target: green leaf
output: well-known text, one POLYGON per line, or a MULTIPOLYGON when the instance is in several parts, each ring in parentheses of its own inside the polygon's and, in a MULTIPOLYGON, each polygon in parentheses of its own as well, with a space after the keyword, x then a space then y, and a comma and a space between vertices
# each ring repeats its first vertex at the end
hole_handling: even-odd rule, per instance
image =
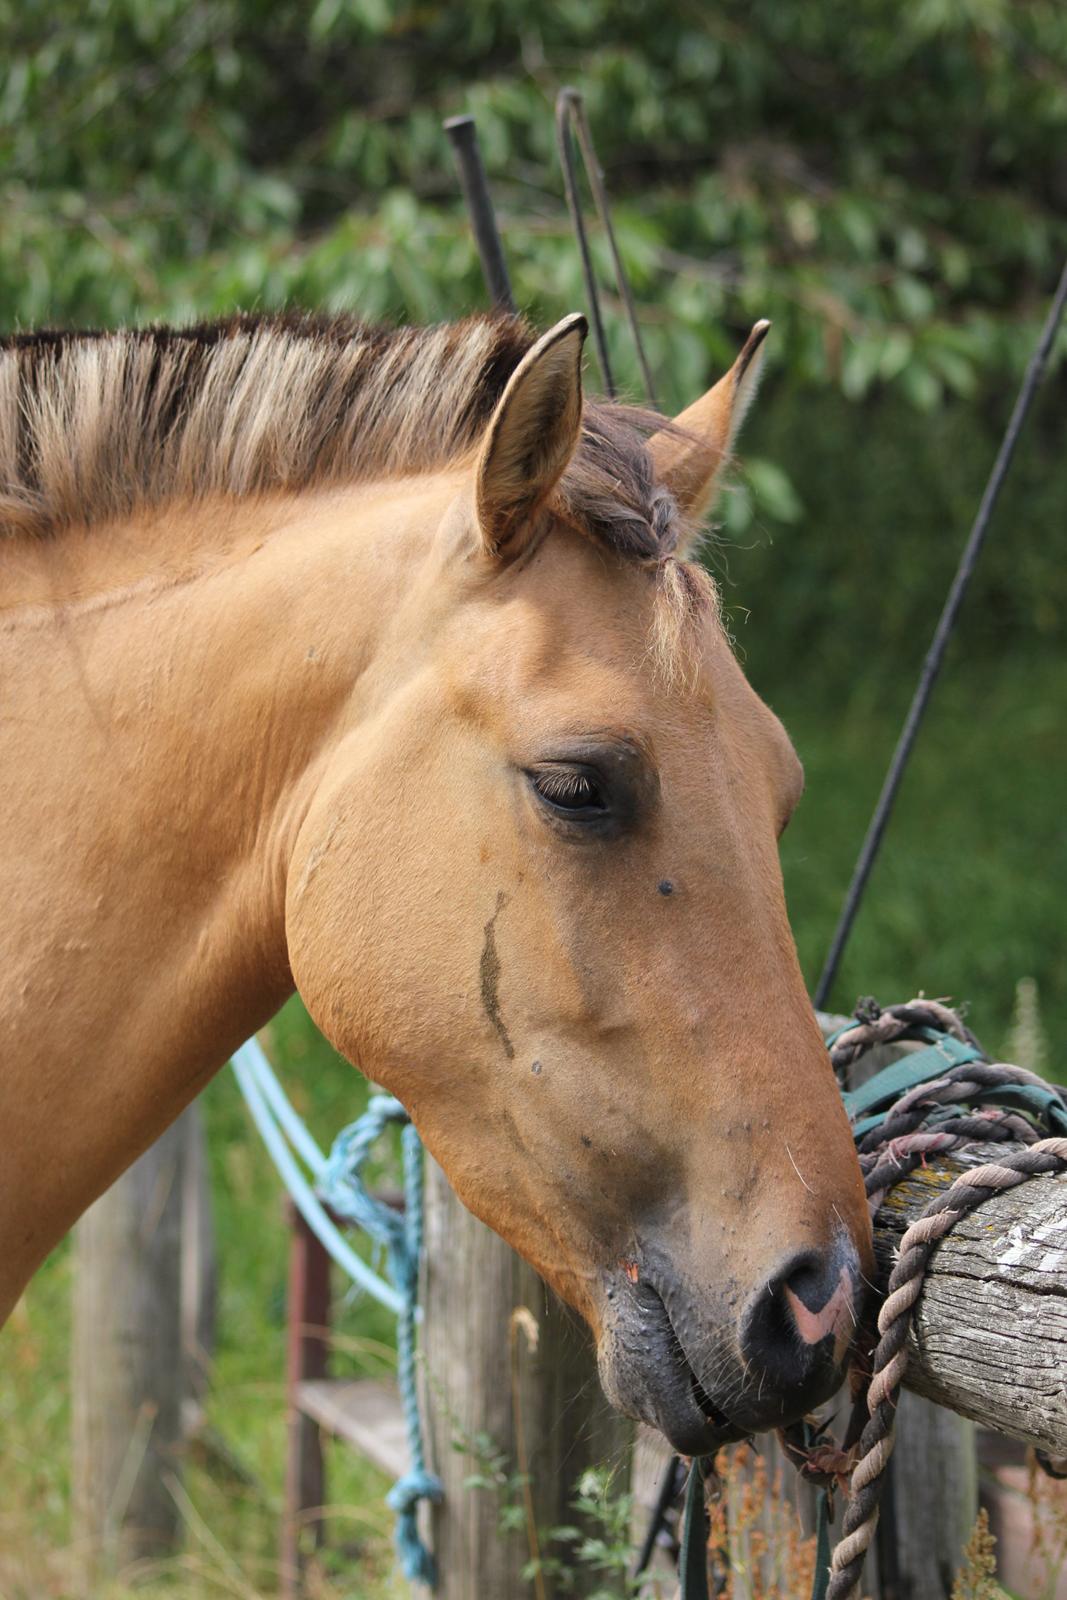
POLYGON ((942 387, 936 375, 927 365, 914 360, 901 374, 901 384, 910 401, 921 411, 931 412, 939 405, 942 395, 942 387))
POLYGON ((842 387, 848 398, 855 400, 862 399, 879 373, 884 350, 884 340, 879 336, 857 335, 847 340, 842 366, 842 387))
POLYGON ((767 458, 753 457, 745 461, 745 475, 753 494, 757 510, 781 523, 793 524, 799 521, 803 514, 803 507, 790 479, 782 467, 767 458))

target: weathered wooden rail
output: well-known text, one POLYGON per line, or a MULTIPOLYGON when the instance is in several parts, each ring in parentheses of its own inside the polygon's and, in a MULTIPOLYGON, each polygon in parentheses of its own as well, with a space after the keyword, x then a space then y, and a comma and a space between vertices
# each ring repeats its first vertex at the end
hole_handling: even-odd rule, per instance
MULTIPOLYGON (((998 1195, 961 1219, 937 1251, 927 1275, 910 1343, 906 1384, 913 1391, 992 1428, 1057 1455, 1067 1455, 1067 1176, 1036 1179, 998 1195)), ((965 1167, 978 1165, 988 1157, 978 1150, 953 1160, 931 1163, 891 1191, 877 1216, 875 1239, 879 1273, 884 1282, 902 1232, 937 1192, 943 1191, 965 1167)))

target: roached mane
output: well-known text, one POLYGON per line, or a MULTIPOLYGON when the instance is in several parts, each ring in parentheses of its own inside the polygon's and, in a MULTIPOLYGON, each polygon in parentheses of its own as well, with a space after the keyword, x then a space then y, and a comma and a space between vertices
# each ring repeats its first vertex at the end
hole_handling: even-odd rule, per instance
MULTIPOLYGON (((36 332, 0 340, 0 532, 47 538, 68 527, 115 521, 170 502, 220 495, 239 497, 322 488, 378 478, 441 470, 472 452, 510 376, 537 336, 522 318, 494 314, 424 329, 375 327, 349 317, 243 316, 183 329, 161 327, 115 332, 36 332)), ((683 530, 672 497, 655 480, 645 440, 665 419, 624 405, 586 401, 582 441, 556 492, 553 509, 583 533, 614 551, 657 569, 664 600, 659 631, 677 635, 688 618, 705 609, 714 592, 702 571, 673 558, 683 530)))

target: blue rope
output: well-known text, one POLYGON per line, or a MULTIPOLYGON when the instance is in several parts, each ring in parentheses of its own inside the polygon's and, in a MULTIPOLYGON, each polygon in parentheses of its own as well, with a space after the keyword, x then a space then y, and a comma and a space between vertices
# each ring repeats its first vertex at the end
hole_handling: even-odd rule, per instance
MULTIPOLYGON (((231 1059, 235 1075, 256 1126, 293 1201, 324 1248, 353 1281, 396 1315, 402 1310, 402 1300, 394 1288, 379 1277, 355 1252, 327 1214, 287 1143, 285 1135, 299 1119, 284 1094, 258 1043, 253 1039, 241 1047, 231 1059), (284 1102, 287 1113, 283 1122, 276 1114, 279 1099, 284 1102)), ((317 1161, 308 1163, 314 1177, 319 1178, 326 1162, 315 1146, 317 1161)))
POLYGON ((402 1105, 390 1096, 377 1095, 371 1098, 366 1113, 338 1135, 326 1159, 288 1100, 257 1040, 251 1039, 233 1055, 233 1068, 252 1117, 292 1198, 326 1250, 356 1283, 397 1316, 398 1380, 412 1465, 388 1493, 387 1502, 397 1515, 396 1548, 406 1578, 435 1588, 436 1574, 433 1559, 418 1537, 417 1510, 419 1500, 441 1500, 442 1484, 425 1466, 418 1404, 415 1329, 419 1318, 418 1279, 423 1227, 423 1167, 421 1142, 402 1105), (373 1198, 360 1175, 372 1148, 390 1123, 401 1124, 406 1209, 403 1214, 373 1198), (325 1210, 323 1201, 385 1248, 390 1283, 386 1283, 357 1256, 325 1210), (292 1152, 301 1156, 317 1183, 313 1190, 292 1152))
POLYGON ((325 1157, 303 1120, 292 1106, 257 1039, 253 1037, 234 1054, 234 1066, 243 1065, 250 1071, 278 1126, 293 1149, 301 1158, 313 1177, 317 1179, 325 1165, 325 1157))
POLYGON ((402 1104, 389 1095, 373 1095, 364 1114, 337 1135, 319 1182, 319 1192, 330 1207, 385 1248, 387 1270, 401 1301, 397 1325, 398 1379, 412 1465, 391 1489, 386 1500, 397 1516, 395 1544, 405 1577, 433 1588, 437 1585, 434 1559, 418 1537, 417 1508, 420 1500, 439 1502, 444 1494, 440 1480, 426 1469, 418 1404, 415 1330, 417 1315, 419 1265, 423 1231, 423 1154, 420 1139, 402 1104), (361 1173, 372 1148, 392 1122, 401 1125, 405 1204, 403 1214, 370 1195, 361 1173))

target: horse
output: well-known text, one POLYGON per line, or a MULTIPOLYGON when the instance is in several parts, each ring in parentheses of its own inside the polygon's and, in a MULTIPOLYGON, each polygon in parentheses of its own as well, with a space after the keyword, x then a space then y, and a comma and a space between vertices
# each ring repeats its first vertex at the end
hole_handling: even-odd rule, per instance
POLYGON ((295 988, 328 1041, 401 1101, 463 1202, 522 1254, 591 1327, 607 1397, 691 1455, 805 1413, 839 1384, 872 1262, 869 1218, 845 1113, 799 968, 785 906, 776 842, 801 795, 802 771, 787 734, 739 668, 695 541, 757 381, 767 323, 757 323, 730 371, 676 420, 582 395, 583 316, 570 315, 540 336, 521 318, 495 314, 419 330, 290 313, 185 327, 17 334, 0 343, 0 810, 5 836, 0 954, 0 1320, 74 1219, 141 1153, 295 988))

